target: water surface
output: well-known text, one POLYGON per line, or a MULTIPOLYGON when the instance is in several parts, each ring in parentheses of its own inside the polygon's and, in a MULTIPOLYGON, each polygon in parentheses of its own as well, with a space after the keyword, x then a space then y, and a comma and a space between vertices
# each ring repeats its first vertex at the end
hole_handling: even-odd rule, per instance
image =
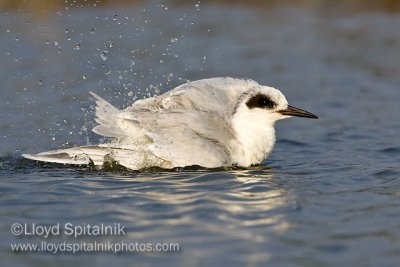
POLYGON ((345 9, 328 5, 251 5, 202 3, 198 6, 169 3, 160 6, 146 1, 131 5, 117 4, 105 6, 50 10, 46 12, 33 12, 25 9, 2 11, 0 36, 2 96, 0 100, 0 178, 0 246, 0 257, 4 266, 85 265, 190 266, 397 266, 400 259, 400 184, 399 180, 400 140, 400 92, 400 13, 396 10, 376 9, 345 9), (97 172, 88 168, 38 164, 21 158, 20 154, 103 141, 89 130, 93 127, 93 101, 88 94, 91 89, 121 108, 139 98, 164 92, 187 80, 226 75, 249 78, 282 89, 291 104, 320 115, 320 120, 292 119, 277 123, 278 141, 272 154, 260 167, 226 170, 198 170, 127 172, 97 172), (9 242, 40 240, 33 238, 14 238, 9 230, 14 222, 61 223, 120 223, 126 226, 127 236, 114 238, 119 241, 162 242, 179 242, 181 252, 157 253, 91 253, 50 255, 46 253, 12 253, 9 242))

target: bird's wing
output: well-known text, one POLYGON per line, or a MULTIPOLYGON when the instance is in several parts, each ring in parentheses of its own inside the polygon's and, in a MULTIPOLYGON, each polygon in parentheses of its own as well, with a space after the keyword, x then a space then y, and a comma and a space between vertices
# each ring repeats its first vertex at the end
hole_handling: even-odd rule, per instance
POLYGON ((199 165, 211 167, 231 164, 229 143, 234 137, 234 133, 230 125, 230 120, 239 97, 247 88, 258 85, 255 81, 229 78, 212 78, 187 83, 177 87, 171 91, 159 96, 136 101, 133 105, 123 110, 119 110, 98 96, 92 93, 96 100, 96 122, 100 123, 92 130, 101 135, 116 138, 127 147, 132 147, 136 145, 147 146, 157 156, 171 162, 176 166, 199 165))
POLYGON ((125 114, 125 119, 138 125, 146 131, 148 136, 153 140, 147 146, 152 153, 158 157, 168 161, 175 167, 182 166, 198 165, 206 167, 215 167, 227 165, 231 165, 232 163, 229 143, 234 136, 232 128, 222 115, 214 112, 188 111, 177 110, 170 112, 145 112, 125 114))
POLYGON ((101 166, 104 161, 104 157, 112 152, 112 151, 108 146, 104 145, 97 146, 89 146, 75 147, 66 149, 62 149, 44 152, 36 154, 23 154, 23 157, 34 160, 41 161, 56 163, 66 164, 83 165, 89 164, 91 161, 95 165, 101 166))
POLYGON ((179 86, 171 91, 159 96, 152 97, 137 101, 131 106, 123 110, 119 110, 97 95, 91 92, 92 96, 96 99, 96 122, 100 124, 92 130, 99 135, 121 139, 128 137, 132 140, 144 141, 148 135, 138 124, 130 120, 126 120, 126 116, 131 116, 131 113, 147 114, 151 114, 155 112, 162 112, 166 113, 187 111, 188 112, 209 112, 213 114, 223 114, 227 117, 232 116, 239 96, 249 87, 258 85, 255 81, 230 78, 222 78, 218 77, 190 82, 179 86))
POLYGON ((183 94, 174 94, 171 99, 165 98, 153 98, 142 100, 147 101, 146 105, 142 104, 123 110, 119 110, 97 95, 92 93, 96 100, 96 122, 100 123, 92 130, 100 135, 117 138, 121 148, 134 149, 139 146, 146 147, 156 156, 169 162, 176 167, 180 166, 199 165, 206 167, 214 167, 231 164, 229 148, 229 142, 233 137, 233 132, 228 121, 230 114, 224 114, 214 111, 204 111, 198 107, 183 94), (166 106, 165 99, 175 104, 174 108, 166 106))
POLYGON ((36 154, 23 154, 22 156, 29 159, 40 161, 55 163, 78 165, 85 165, 92 164, 98 167, 104 166, 108 163, 112 166, 115 162, 127 168, 135 170, 155 166, 166 168, 172 168, 171 163, 155 156, 145 150, 138 148, 127 148, 118 143, 111 143, 105 144, 90 146, 75 147, 44 152, 36 154))

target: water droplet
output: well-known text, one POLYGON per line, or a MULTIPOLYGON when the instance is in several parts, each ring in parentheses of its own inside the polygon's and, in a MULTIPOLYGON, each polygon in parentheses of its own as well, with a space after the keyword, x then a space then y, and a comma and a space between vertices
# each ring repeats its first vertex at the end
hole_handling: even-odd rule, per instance
POLYGON ((108 59, 107 54, 105 51, 102 51, 100 55, 103 60, 107 60, 108 59))
POLYGON ((162 60, 161 58, 159 62, 161 63, 159 64, 161 64, 165 63, 164 62, 163 58, 162 60))
POLYGON ((80 45, 81 47, 80 43, 76 43, 75 46, 75 50, 80 50, 80 45))
POLYGON ((170 42, 173 43, 177 42, 179 40, 177 38, 173 37, 171 37, 170 42))
POLYGON ((95 28, 92 28, 90 31, 91 34, 95 34, 95 28))
POLYGON ((9 33, 10 33, 10 29, 7 29, 6 32, 9 33))
POLYGON ((50 41, 48 40, 45 41, 46 44, 50 44, 50 41))
POLYGON ((81 77, 85 80, 88 78, 86 77, 88 76, 84 75, 81 77))
POLYGON ((55 46, 58 46, 59 44, 56 40, 54 43, 55 46))
POLYGON ((66 39, 68 40, 66 41, 68 41, 72 40, 71 39, 70 35, 69 37, 68 35, 66 39))
POLYGON ((40 79, 38 82, 38 85, 42 85, 43 83, 42 79, 41 81, 40 79))
POLYGON ((17 37, 15 37, 15 41, 19 41, 19 38, 17 37))
POLYGON ((69 33, 69 29, 67 27, 65 30, 65 33, 69 33))
POLYGON ((118 15, 114 15, 113 19, 115 22, 118 18, 118 15))

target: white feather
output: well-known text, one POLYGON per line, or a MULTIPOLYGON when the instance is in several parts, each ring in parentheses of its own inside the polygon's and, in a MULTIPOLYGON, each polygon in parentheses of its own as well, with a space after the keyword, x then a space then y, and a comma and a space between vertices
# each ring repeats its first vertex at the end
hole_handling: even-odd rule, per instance
POLYGON ((110 143, 96 146, 80 147, 45 152, 34 155, 23 155, 24 157, 36 160, 72 164, 87 164, 90 160, 97 166, 102 165, 106 157, 110 156, 120 164, 131 169, 140 169, 145 167, 156 166, 167 168, 194 165, 198 165, 206 167, 216 167, 236 164, 243 166, 260 163, 271 151, 275 142, 275 135, 274 124, 277 120, 288 117, 273 111, 262 109, 251 109, 246 106, 246 101, 256 94, 265 94, 276 103, 276 110, 282 110, 288 107, 286 99, 279 90, 270 87, 258 85, 255 81, 229 78, 212 78, 187 83, 177 87, 171 91, 159 96, 136 101, 133 105, 123 110, 118 109, 91 91, 91 95, 96 99, 96 122, 100 125, 94 126, 93 131, 100 135, 114 138, 110 143))

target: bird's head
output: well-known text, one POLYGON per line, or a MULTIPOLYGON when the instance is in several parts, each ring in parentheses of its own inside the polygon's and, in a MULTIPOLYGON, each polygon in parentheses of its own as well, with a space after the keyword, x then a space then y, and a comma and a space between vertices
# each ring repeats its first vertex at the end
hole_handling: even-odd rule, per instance
POLYGON ((318 119, 316 115, 301 109, 289 105, 284 95, 278 90, 272 87, 257 85, 252 87, 242 93, 237 100, 232 119, 232 125, 235 132, 238 145, 234 146, 238 148, 234 154, 236 162, 240 165, 245 166, 261 162, 271 151, 276 140, 274 126, 276 121, 293 116, 318 119))
POLYGON ((300 117, 318 119, 318 116, 299 108, 289 105, 284 95, 277 89, 270 87, 261 85, 249 89, 240 95, 235 110, 236 114, 244 118, 263 121, 271 123, 272 125, 279 120, 291 117, 300 117))
POLYGON ((237 100, 232 119, 232 125, 236 134, 236 138, 239 144, 239 149, 236 149, 235 156, 236 162, 240 165, 246 166, 258 163, 264 159, 271 151, 275 142, 275 131, 274 126, 276 121, 293 116, 318 119, 316 115, 301 109, 289 105, 284 95, 278 90, 271 87, 258 85, 254 85, 242 93, 237 100))

